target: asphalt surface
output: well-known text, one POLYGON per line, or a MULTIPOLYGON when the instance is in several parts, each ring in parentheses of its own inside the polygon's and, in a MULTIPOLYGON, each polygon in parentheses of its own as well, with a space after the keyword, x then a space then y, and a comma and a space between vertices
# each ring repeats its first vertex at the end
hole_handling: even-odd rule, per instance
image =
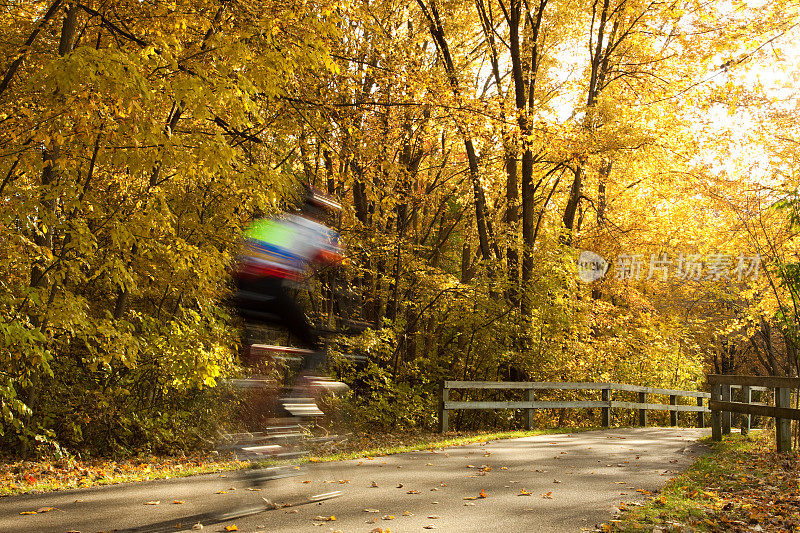
POLYGON ((260 483, 258 478, 270 474, 263 471, 236 472, 41 494, 0 498, 0 532, 74 532, 89 533, 119 531, 145 533, 189 531, 208 531, 275 532, 422 532, 434 529, 456 532, 506 531, 511 532, 568 532, 589 531, 610 518, 621 502, 641 501, 661 488, 667 480, 691 464, 706 449, 695 441, 709 430, 682 428, 644 428, 584 432, 496 441, 446 449, 331 463, 312 463, 286 477, 260 483), (342 496, 317 502, 312 496, 342 490, 342 496), (261 498, 267 498, 274 504, 271 509, 261 498), (37 514, 19 514, 38 510, 37 514))

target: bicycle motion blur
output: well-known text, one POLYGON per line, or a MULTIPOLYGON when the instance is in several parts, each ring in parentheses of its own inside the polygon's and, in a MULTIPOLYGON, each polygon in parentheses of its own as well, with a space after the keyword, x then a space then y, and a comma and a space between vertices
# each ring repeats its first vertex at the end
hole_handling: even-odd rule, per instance
MULTIPOLYGON (((337 439, 327 427, 321 436, 313 431, 323 426, 319 421, 327 416, 320 407, 320 397, 344 393, 348 387, 323 375, 326 351, 317 332, 311 325, 296 297, 307 285, 309 273, 312 267, 339 265, 345 255, 336 232, 324 224, 327 218, 341 209, 339 203, 317 190, 308 187, 300 211, 253 222, 245 232, 244 241, 233 275, 235 287, 232 305, 244 322, 242 362, 248 376, 230 381, 240 410, 231 430, 223 435, 220 448, 233 453, 239 460, 270 461, 273 465, 258 472, 257 482, 296 474, 298 470, 291 462, 307 453, 309 446, 337 439), (286 329, 301 347, 252 343, 250 331, 259 325, 279 325, 286 329)), ((311 497, 313 501, 333 497, 341 493, 337 491, 311 497)))

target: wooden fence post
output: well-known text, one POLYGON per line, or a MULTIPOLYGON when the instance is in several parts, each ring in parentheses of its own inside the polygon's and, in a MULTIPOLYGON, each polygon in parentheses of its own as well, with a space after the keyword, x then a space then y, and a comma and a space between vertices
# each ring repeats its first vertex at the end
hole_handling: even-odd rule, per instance
MULTIPOLYGON (((534 418, 535 408, 525 408, 525 429, 529 430, 533 429, 534 425, 534 418)), ((535 401, 535 391, 532 387, 526 390, 526 401, 531 402, 535 401)))
MULTIPOLYGON (((647 424, 647 409, 642 407, 639 411, 639 426, 645 427, 647 424)), ((639 392, 638 395, 639 403, 643 404, 647 403, 647 392, 639 392)))
MULTIPOLYGON (((741 414, 741 434, 745 435, 749 434, 751 423, 751 415, 747 414, 741 414)), ((747 385, 743 385, 741 389, 741 402, 748 404, 752 403, 751 402, 751 387, 747 385)))
MULTIPOLYGON (((722 441, 721 412, 717 410, 711 410, 712 441, 722 441)), ((721 391, 721 385, 717 384, 711 384, 711 401, 720 401, 721 391)))
POLYGON ((449 399, 449 390, 444 382, 441 389, 440 410, 439 429, 441 433, 446 433, 449 429, 449 411, 445 407, 446 403, 449 399))
MULTIPOLYGON (((678 425, 678 413, 677 409, 670 411, 670 425, 674 427, 678 425)), ((677 395, 670 395, 670 406, 677 406, 677 395)))
MULTIPOLYGON (((730 411, 722 411, 722 434, 727 435, 731 433, 731 421, 732 415, 730 411)), ((721 394, 721 400, 725 402, 731 402, 731 385, 725 384, 720 386, 722 387, 721 394)))
MULTIPOLYGON (((704 414, 701 410, 697 412, 697 417, 696 424, 698 428, 703 428, 704 426, 704 414)), ((697 397, 697 406, 699 407, 703 407, 703 398, 701 397, 697 397)))
MULTIPOLYGON (((777 451, 780 453, 791 452, 791 419, 775 418, 777 451)), ((783 387, 775 389, 775 403, 777 407, 790 408, 790 397, 791 389, 783 387)))
MULTIPOLYGON (((611 410, 610 406, 606 406, 601 408, 601 423, 602 427, 606 428, 610 428, 611 410)), ((610 402, 611 398, 611 388, 603 388, 601 391, 601 398, 603 402, 610 402)))

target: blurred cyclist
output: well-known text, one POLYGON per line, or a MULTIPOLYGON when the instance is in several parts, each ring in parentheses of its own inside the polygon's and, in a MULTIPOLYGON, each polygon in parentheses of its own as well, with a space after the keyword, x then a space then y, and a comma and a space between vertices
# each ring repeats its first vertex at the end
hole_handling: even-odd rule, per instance
POLYGON ((242 318, 261 322, 274 322, 283 325, 306 348, 313 351, 303 358, 300 385, 336 390, 347 388, 342 383, 328 381, 314 375, 325 360, 325 352, 318 336, 314 331, 303 310, 292 295, 290 289, 304 283, 308 277, 309 266, 340 264, 344 258, 344 250, 339 242, 338 233, 323 224, 328 216, 341 210, 341 205, 320 191, 309 187, 299 212, 256 221, 246 230, 243 249, 234 273, 234 280, 236 287, 235 304, 242 318))

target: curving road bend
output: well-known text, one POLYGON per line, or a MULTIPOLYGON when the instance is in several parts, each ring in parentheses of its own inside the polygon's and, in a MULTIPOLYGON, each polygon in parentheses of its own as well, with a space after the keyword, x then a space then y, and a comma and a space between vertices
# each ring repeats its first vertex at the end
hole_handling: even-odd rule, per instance
POLYGON ((119 531, 145 533, 192 531, 218 531, 269 532, 422 532, 435 529, 448 532, 519 531, 542 532, 570 532, 589 531, 610 518, 620 502, 640 501, 661 488, 668 479, 687 467, 706 450, 696 439, 709 434, 707 429, 679 428, 629 428, 540 436, 333 463, 314 463, 300 469, 295 476, 264 482, 257 491, 259 471, 240 472, 32 495, 0 498, 0 531, 72 532, 89 533, 119 531), (315 502, 313 496, 342 490, 342 496, 315 502), (19 514, 49 508, 53 510, 31 514, 19 514))

